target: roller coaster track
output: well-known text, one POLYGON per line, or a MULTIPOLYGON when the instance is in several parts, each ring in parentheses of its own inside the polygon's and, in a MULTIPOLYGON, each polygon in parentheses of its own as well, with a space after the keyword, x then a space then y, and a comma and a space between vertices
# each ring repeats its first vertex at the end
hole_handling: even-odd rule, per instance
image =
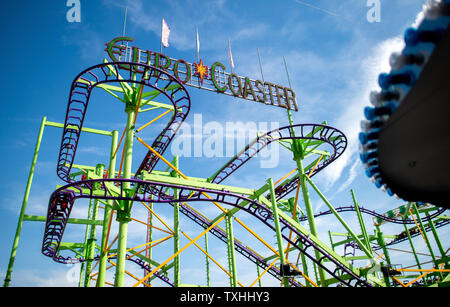
MULTIPOLYGON (((381 219, 388 222, 396 224, 415 224, 415 220, 406 218, 400 219, 391 218, 372 210, 370 210, 360 206, 359 209, 361 212, 381 219)), ((448 210, 447 208, 439 208, 437 211, 430 215, 422 218, 422 222, 427 222, 437 217, 441 214, 448 210)), ((347 212, 356 211, 356 208, 353 206, 336 207, 335 210, 340 213, 343 212, 347 212)), ((405 233, 405 237, 398 237, 385 245, 387 246, 392 245, 403 242, 408 239, 405 233)), ((435 222, 435 228, 443 227, 450 224, 450 219, 446 219, 435 222)), ((327 210, 314 215, 315 218, 327 215, 333 214, 332 210, 327 210)), ((299 222, 307 221, 307 216, 299 217, 299 222)), ((419 231, 410 234, 411 238, 420 235, 419 231)), ((431 226, 426 224, 425 229, 426 232, 431 230, 431 226)), ((376 250, 381 249, 381 246, 373 246, 372 249, 376 250)), ((351 243, 353 247, 360 249, 360 248, 357 244, 351 243)))
MULTIPOLYGON (((245 246, 238 240, 234 240, 235 242, 235 250, 246 258, 260 267, 265 270, 269 267, 269 263, 262 257, 250 249, 245 246)), ((208 220, 187 206, 181 204, 180 208, 180 212, 205 229, 209 228, 212 223, 208 220)), ((215 227, 210 230, 210 233, 225 243, 227 242, 227 235, 223 230, 218 227, 215 227)), ((272 265, 267 272, 278 280, 282 280, 279 269, 272 265)), ((300 286, 296 281, 292 281, 293 286, 300 286)), ((171 201, 170 203, 172 206, 173 204, 171 201)))
MULTIPOLYGON (((403 233, 399 235, 398 234, 396 238, 389 242, 384 245, 389 246, 397 244, 405 241, 408 240, 408 237, 404 231, 403 233)), ((435 229, 445 226, 449 224, 450 224, 450 220, 448 219, 444 219, 446 220, 442 220, 435 222, 434 223, 435 229)), ((422 234, 418 230, 412 233, 410 231, 410 237, 413 238, 422 234)), ((378 250, 382 249, 382 247, 377 245, 370 247, 374 250, 378 250)), ((425 232, 427 232, 431 230, 431 226, 426 224, 425 228, 425 232)), ((358 245, 351 242, 352 246, 357 249, 361 249, 358 245)))
MULTIPOLYGON (((372 210, 367 209, 363 207, 359 207, 360 211, 367 214, 381 219, 388 222, 396 224, 413 224, 416 222, 412 219, 399 219, 391 218, 372 210)), ((427 217, 422 218, 422 221, 426 222, 438 216, 448 209, 445 208, 438 208, 440 209, 427 217)), ((334 208, 338 212, 343 212, 356 211, 356 208, 353 206, 345 206, 341 207, 334 208)), ((314 217, 318 217, 334 213, 330 210, 327 210, 314 215, 314 217)), ((299 221, 302 222, 307 220, 307 216, 299 217, 299 221)))
MULTIPOLYGON (((159 203, 180 202, 209 202, 213 201, 232 206, 237 207, 258 219, 269 228, 275 231, 272 211, 256 201, 243 196, 229 192, 189 187, 178 185, 131 179, 91 179, 84 182, 71 183, 56 190, 51 196, 42 251, 44 255, 51 257, 58 262, 67 263, 69 259, 57 254, 67 221, 76 199, 83 198, 90 199, 123 200, 159 203), (168 188, 177 189, 180 197, 176 199, 163 192, 168 188), (133 196, 128 196, 123 184, 129 184, 138 192, 133 196), (114 184, 118 184, 118 191, 110 191, 108 187, 114 184), (202 192, 208 193, 211 198, 204 197, 202 192), (90 186, 97 188, 85 188, 90 186), (111 196, 119 191, 117 195, 111 196), (242 203, 247 204, 242 207, 242 203)), ((280 218, 282 237, 293 246, 339 281, 348 286, 369 286, 364 280, 347 267, 332 257, 327 251, 315 244, 313 240, 293 226, 287 221, 280 218), (323 255, 320 260, 315 259, 313 249, 323 255), (335 266, 334 270, 323 264, 325 260, 335 266), (352 278, 348 281, 340 277, 344 274, 348 275, 352 278), (288 238, 290 230, 297 239, 288 238)))
MULTIPOLYGON (((128 254, 126 254, 126 259, 129 261, 133 262, 143 269, 147 271, 151 271, 151 268, 149 264, 143 260, 132 255, 128 254)), ((174 284, 170 282, 170 279, 164 274, 160 272, 155 272, 154 275, 161 280, 170 286, 174 287, 174 284)), ((117 258, 117 255, 113 256, 107 258, 109 259, 113 259, 117 258)), ((92 260, 99 260, 101 256, 97 256, 92 260)))
MULTIPOLYGON (((216 173, 212 179, 211 177, 211 182, 216 183, 220 183, 228 177, 273 141, 292 140, 296 139, 301 140, 316 141, 320 141, 331 146, 332 150, 330 158, 321 160, 317 166, 312 171, 309 177, 311 177, 318 173, 327 166, 341 156, 347 146, 347 140, 344 134, 336 128, 319 124, 298 124, 296 125, 288 126, 273 130, 257 138, 251 142, 239 153, 216 173)), ((284 184, 277 187, 275 191, 276 198, 280 199, 295 189, 298 184, 298 178, 294 177, 284 184)))
MULTIPOLYGON (((50 197, 42 249, 43 254, 53 258, 56 262, 68 263, 79 262, 84 260, 61 256, 59 252, 59 247, 74 201, 79 198, 121 200, 170 203, 175 201, 180 202, 206 201, 211 203, 211 199, 202 197, 202 191, 214 196, 213 201, 238 207, 243 200, 246 206, 240 208, 258 219, 271 229, 276 230, 272 224, 273 216, 271 210, 251 199, 225 191, 218 191, 158 183, 136 179, 143 171, 151 172, 159 160, 158 156, 149 151, 143 160, 134 179, 103 179, 75 181, 69 176, 74 159, 90 96, 93 89, 101 83, 119 83, 123 82, 138 83, 156 90, 167 97, 172 102, 174 109, 173 116, 166 127, 153 142, 152 147, 162 156, 188 114, 190 107, 190 98, 182 83, 162 70, 143 64, 118 62, 100 64, 85 70, 76 77, 71 87, 57 167, 57 175, 69 184, 58 189, 50 197), (178 200, 162 192, 166 188, 176 188, 181 192, 178 200), (137 192, 131 196, 123 187, 124 183, 128 184, 137 192), (142 78, 138 81, 134 77, 136 72, 142 72, 142 78), (129 69, 124 69, 125 64, 129 69)), ((370 286, 366 281, 355 273, 351 267, 338 261, 310 238, 294 227, 287 221, 281 219, 283 238, 307 257, 343 284, 349 286, 370 286), (292 232, 298 238, 293 241, 287 233, 292 232), (318 260, 314 257, 315 251, 324 256, 318 260), (351 276, 348 278, 340 278, 344 275, 351 276), (328 260, 326 267, 323 260, 328 260), (329 267, 334 264, 334 270, 329 267)), ((346 147, 346 140, 344 135, 336 129, 327 126, 306 124, 287 127, 272 131, 261 137, 247 148, 246 152, 250 152, 253 145, 258 144, 262 146, 257 151, 274 140, 301 138, 326 141, 334 148, 332 157, 318 166, 314 173, 318 172, 342 154, 346 147), (296 131, 298 136, 291 134, 292 129, 296 131)), ((236 250, 260 266, 267 267, 267 263, 249 249, 239 243, 235 243, 236 250)), ((186 207, 182 206, 180 211, 204 227, 208 225, 208 221, 204 220, 186 207)), ((223 180, 255 154, 251 153, 243 160, 235 160, 237 167, 230 166, 231 171, 217 180, 223 180)), ((217 229, 211 231, 223 241, 225 234, 217 229)), ((279 277, 279 270, 271 268, 271 274, 279 277)))
MULTIPOLYGON (((403 242, 403 241, 408 240, 408 238, 406 234, 406 232, 404 236, 399 236, 386 244, 386 246, 388 246, 403 242)), ((450 224, 450 220, 448 219, 444 220, 441 220, 433 223, 436 229, 447 225, 450 224)), ((421 231, 417 231, 413 233, 410 233, 411 238, 421 235, 420 232, 421 231)), ((426 225, 425 228, 425 232, 427 232, 431 230, 431 226, 430 225, 426 225)), ((377 247, 377 246, 373 248, 377 250, 380 249, 381 249, 381 247, 377 247)))
MULTIPOLYGON (((72 84, 70 92, 57 167, 57 173, 60 178, 66 182, 73 182, 69 175, 75 156, 90 96, 93 89, 100 84, 125 82, 130 83, 138 83, 157 91, 165 96, 172 102, 174 109, 173 115, 169 123, 156 138, 151 146, 160 154, 164 153, 173 138, 190 111, 190 99, 187 91, 182 83, 169 74, 161 70, 143 64, 120 62, 113 62, 96 65, 85 70, 78 75, 72 84), (133 75, 137 72, 142 72, 142 76, 141 80, 135 80, 133 75), (124 69, 127 65, 130 69, 124 69), (160 79, 164 75, 164 80, 160 79)), ((136 178, 143 169, 150 171, 154 168, 158 160, 157 156, 149 152, 136 173, 136 178)))

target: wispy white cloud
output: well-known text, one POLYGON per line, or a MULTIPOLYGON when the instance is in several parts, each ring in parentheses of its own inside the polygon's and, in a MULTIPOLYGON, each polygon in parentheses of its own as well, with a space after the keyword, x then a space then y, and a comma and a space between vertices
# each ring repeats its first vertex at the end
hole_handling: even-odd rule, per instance
POLYGON ((36 269, 17 269, 14 271, 14 275, 12 279, 11 286, 16 287, 75 287, 78 285, 77 281, 71 279, 70 277, 72 266, 67 265, 67 266, 58 268, 47 271, 43 271, 36 269))
POLYGON ((353 181, 356 178, 357 174, 357 167, 361 167, 361 163, 359 159, 356 159, 353 164, 350 168, 348 173, 348 177, 345 182, 341 184, 341 185, 337 191, 337 193, 339 193, 345 190, 353 181))
MULTIPOLYGON (((397 36, 386 39, 374 46, 371 54, 362 61, 361 69, 356 72, 360 78, 355 82, 351 92, 352 97, 348 97, 349 104, 341 112, 337 121, 336 125, 342 129, 348 138, 348 148, 341 158, 334 162, 332 166, 325 170, 326 185, 330 187, 337 181, 352 162, 359 159, 358 154, 358 135, 360 131, 360 122, 363 118, 363 110, 365 106, 369 105, 369 96, 370 92, 379 89, 377 82, 379 73, 390 72, 389 58, 392 53, 400 51, 404 48, 404 42, 402 36, 397 36)), ((355 170, 356 162, 354 162, 350 168, 347 179, 344 184, 346 186, 350 185, 352 180, 356 177, 355 170)), ((414 22, 411 26, 418 26, 424 17, 423 10, 417 14, 414 22)))
POLYGON ((404 44, 401 37, 393 37, 382 42, 373 47, 373 51, 367 58, 362 61, 360 70, 354 73, 358 78, 349 90, 349 94, 342 98, 346 101, 345 106, 340 113, 336 121, 336 126, 344 132, 348 140, 348 147, 342 156, 324 171, 325 182, 328 187, 332 186, 341 176, 344 170, 356 159, 358 159, 358 135, 360 131, 360 122, 363 118, 363 110, 365 106, 369 105, 369 96, 370 92, 378 88, 377 82, 379 73, 390 71, 389 61, 389 57, 392 52, 401 50, 404 44))
POLYGON ((123 3, 109 0, 104 0, 105 5, 119 7, 128 11, 127 24, 131 24, 147 32, 151 32, 159 38, 161 34, 161 21, 163 17, 171 29, 169 40, 170 45, 178 50, 185 51, 190 49, 194 50, 196 45, 195 32, 198 27, 201 46, 201 52, 207 50, 217 50, 217 46, 223 45, 225 51, 228 40, 237 41, 257 37, 261 37, 267 33, 269 27, 264 23, 250 23, 245 19, 239 18, 239 14, 230 10, 225 0, 219 0, 202 2, 200 6, 198 1, 189 0, 183 1, 183 5, 169 1, 165 1, 166 10, 156 10, 153 6, 142 0, 128 0, 123 3), (227 31, 217 31, 218 25, 226 25, 227 31))

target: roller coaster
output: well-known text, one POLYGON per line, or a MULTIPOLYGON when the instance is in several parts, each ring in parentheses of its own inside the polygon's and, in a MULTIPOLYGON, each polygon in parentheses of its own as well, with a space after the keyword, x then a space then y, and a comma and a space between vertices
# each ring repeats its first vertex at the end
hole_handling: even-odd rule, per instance
MULTIPOLYGON (((177 156, 166 158, 171 144, 190 112, 191 100, 185 79, 169 71, 166 66, 147 58, 145 64, 133 55, 131 61, 104 61, 83 71, 76 76, 71 86, 64 123, 42 121, 9 265, 5 280, 5 287, 10 283, 21 226, 24 221, 39 221, 45 223, 41 253, 59 263, 67 264, 82 263, 79 286, 90 286, 93 280, 98 287, 109 285, 121 287, 126 285, 125 280, 132 280, 131 286, 185 286, 181 258, 183 252, 194 244, 204 255, 206 262, 204 276, 198 276, 196 286, 216 286, 211 283, 210 262, 214 262, 232 287, 262 285, 263 278, 284 287, 378 287, 449 286, 450 280, 449 257, 436 230, 447 225, 450 220, 444 213, 448 209, 439 202, 405 198, 405 204, 383 214, 360 206, 352 189, 353 205, 334 207, 312 180, 314 176, 339 158, 347 148, 347 138, 341 131, 326 124, 293 124, 287 91, 285 95, 289 125, 260 134, 208 178, 196 178, 183 173, 177 156), (51 194, 46 217, 26 215, 25 210, 41 141, 45 126, 61 127, 62 135, 57 164, 57 175, 64 183, 51 194), (263 185, 255 189, 222 184, 232 175, 240 172, 251 159, 275 141, 292 153, 296 168, 277 181, 269 177, 263 185), (119 141, 119 130, 108 131, 87 128, 84 124, 92 93, 97 87, 124 103, 127 120, 119 141), (111 137, 108 167, 102 164, 87 166, 74 164, 82 133, 90 133, 111 137), (141 204, 147 211, 146 231, 143 245, 130 248, 127 244, 128 223, 139 220, 133 211, 141 204), (394 245, 408 240, 416 263, 413 269, 401 267, 390 261, 389 252, 394 245), (331 246, 319 238, 315 219, 331 215, 345 229, 345 233, 329 233, 331 246), (238 256, 256 267, 257 274, 253 282, 246 285, 239 281, 238 256), (167 114, 172 114, 169 121, 150 145, 141 131, 167 114), (208 249, 208 233, 226 246, 225 256, 227 265, 221 265, 208 249), (425 269, 413 244, 415 237, 423 238, 432 258, 432 268, 425 269), (63 241, 67 228, 71 224, 85 225, 85 241, 80 243, 63 241), (135 139, 148 150, 136 171, 131 172, 135 139), (88 219, 71 218, 71 212, 83 198, 89 201, 88 219), (193 239, 181 230, 181 215, 189 222, 200 227, 201 232, 193 239), (356 213, 361 233, 355 233, 342 216, 346 212, 356 213), (157 209, 161 204, 173 208, 172 225, 158 215, 157 209), (312 209, 311 188, 328 209, 317 214, 312 209), (401 234, 383 235, 381 225, 394 224, 405 227, 401 234), (373 216, 374 235, 369 235, 362 214, 373 216), (141 116, 163 109, 164 113, 141 125, 141 116), (137 276, 126 269, 127 260, 142 269, 142 276, 137 276), (216 215, 210 219, 202 210, 207 207, 216 209, 216 215), (246 232, 245 240, 239 239, 235 232, 236 225, 246 232), (438 247, 439 254, 434 253, 429 236, 430 231, 438 247), (113 218, 115 214, 118 227, 117 236, 113 240, 113 218), (107 280, 107 271, 115 267, 114 281, 107 280), (158 230, 170 235, 153 240, 158 230), (171 253, 164 257, 155 253, 158 248, 171 253), (354 265, 359 259, 370 263, 361 267, 354 265), (118 171, 116 166, 123 141, 123 148, 118 171), (187 244, 180 248, 182 234, 187 238, 187 244), (173 247, 161 245, 170 239, 173 247), (203 248, 198 243, 201 238, 206 242, 203 248), (103 209, 103 219, 99 219, 99 209, 103 209), (102 230, 100 239, 96 230, 99 226, 102 230), (335 242, 335 238, 344 236, 344 240, 335 242), (343 256, 337 249, 344 246, 343 256)), ((369 127, 360 136, 362 147, 361 159, 367 166, 367 173, 377 185, 393 196, 396 190, 383 172, 377 172, 382 167, 377 147, 381 129, 395 109, 381 103, 374 108, 365 110, 369 127)), ((449 4, 446 0, 437 8, 433 6, 433 18, 426 17, 418 31, 433 24, 445 25, 445 34, 418 34, 416 39, 440 43, 436 36, 448 38, 449 4)), ((426 70, 427 60, 435 56, 432 48, 420 63, 426 70)), ((383 86, 384 92, 371 97, 387 98, 389 87, 383 86)), ((212 72, 206 82, 215 82, 221 78, 212 72)), ((120 59, 127 48, 124 42, 118 49, 120 59)), ((395 84, 397 77, 381 77, 395 84)), ((408 96, 403 90, 396 98, 408 96)), ((404 62, 412 56, 399 56, 404 62)), ((408 31, 407 41, 413 35, 408 31)))

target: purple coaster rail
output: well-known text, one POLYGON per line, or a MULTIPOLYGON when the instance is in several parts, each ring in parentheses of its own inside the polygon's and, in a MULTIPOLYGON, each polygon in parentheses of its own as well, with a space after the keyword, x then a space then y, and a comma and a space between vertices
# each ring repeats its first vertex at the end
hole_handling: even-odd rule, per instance
MULTIPOLYGON (((333 127, 319 124, 297 124, 295 125, 282 127, 268 132, 263 135, 258 137, 246 146, 246 148, 225 165, 219 171, 211 180, 212 183, 220 183, 228 177, 258 153, 272 142, 277 141, 298 139, 299 140, 311 140, 322 141, 331 146, 332 150, 330 158, 321 160, 317 166, 312 172, 310 176, 311 177, 318 173, 327 166, 340 157, 347 147, 347 140, 345 135, 339 130, 333 127)), ((293 178, 285 184, 276 188, 275 192, 277 199, 280 199, 292 191, 297 187, 298 182, 297 178, 293 178)), ((266 198, 270 199, 270 195, 266 198)))
MULTIPOLYGON (((76 199, 82 198, 138 201, 158 203, 181 202, 209 202, 213 201, 239 208, 258 219, 270 229, 275 230, 272 212, 261 204, 244 196, 225 191, 218 191, 201 188, 196 188, 179 185, 146 181, 135 179, 94 179, 81 182, 70 183, 56 190, 51 196, 42 249, 43 254, 53 258, 57 262, 67 263, 68 258, 62 256, 57 253, 67 221, 76 199), (107 182, 119 185, 120 194, 113 196, 107 187, 107 182), (129 196, 122 187, 126 182, 138 191, 134 196, 129 196), (179 198, 168 195, 164 192, 167 188, 179 190, 179 198), (97 186, 96 195, 93 188, 85 188, 89 186, 97 186), (103 196, 98 193, 99 188, 104 191, 103 196), (204 196, 202 192, 207 193, 211 198, 204 196), (239 205, 244 201, 248 203, 244 206, 239 205)), ((308 237, 297 230, 285 220, 280 219, 282 237, 307 257, 343 284, 351 287, 358 286, 370 286, 364 279, 336 260, 308 237), (288 237, 290 230, 298 238, 294 241, 288 237), (318 261, 315 257, 315 250, 324 256, 318 261), (343 274, 351 278, 342 278, 343 274), (328 260, 326 266, 323 260, 328 260), (329 267, 334 265, 334 271, 329 267)))
MULTIPOLYGON (((83 259, 65 257, 59 254, 59 246, 75 199, 82 198, 161 202, 170 203, 174 201, 201 201, 210 202, 211 200, 201 195, 203 191, 216 196, 215 201, 233 206, 239 206, 239 201, 248 200, 250 205, 241 208, 261 221, 274 231, 272 212, 257 202, 225 191, 221 192, 204 189, 197 189, 175 185, 148 182, 136 179, 143 171, 152 172, 160 158, 149 151, 137 171, 134 179, 106 179, 75 181, 69 177, 70 171, 73 163, 91 92, 98 84, 124 82, 139 83, 158 91, 170 100, 174 108, 174 114, 164 130, 160 133, 151 146, 162 156, 188 114, 190 107, 190 97, 181 82, 164 71, 148 65, 133 63, 116 62, 96 65, 85 70, 76 77, 71 87, 57 169, 58 176, 69 184, 55 191, 50 198, 42 249, 43 254, 53 258, 56 262, 69 263, 84 261, 83 259), (180 198, 176 200, 164 193, 164 188, 176 188, 181 191, 180 198), (130 196, 125 193, 122 183, 129 183, 133 186, 137 184, 136 195, 130 196), (113 197, 106 184, 119 184, 120 194, 113 197), (147 77, 137 81, 133 79, 133 72, 143 72, 147 77), (104 190, 103 196, 98 194, 98 190, 104 190), (180 85, 175 88, 169 89, 170 85, 180 85), (196 194, 188 198, 192 191, 196 194), (125 63, 129 69, 123 69, 125 63), (97 193, 93 194, 95 185, 97 193), (118 75, 123 76, 119 80, 118 75)), ((249 145, 242 157, 238 157, 223 168, 215 179, 216 183, 223 180, 245 163, 265 146, 274 140, 301 138, 313 140, 322 140, 332 146, 334 150, 331 157, 318 165, 314 173, 318 172, 340 156, 347 146, 346 137, 337 129, 323 125, 305 124, 281 128, 268 133, 249 145), (292 135, 291 129, 295 130, 297 136, 292 135)), ((282 226, 282 236, 302 253, 342 283, 349 286, 369 286, 365 280, 355 274, 348 268, 336 260, 285 221, 281 220, 282 226), (299 237, 295 242, 289 239, 289 230, 299 237), (315 259, 313 249, 324 255, 320 260, 315 259), (326 265, 322 263, 324 259, 330 260, 326 265), (340 278, 344 274, 351 278, 340 278), (302 242, 302 249, 297 243, 302 242), (330 265, 336 267, 332 271, 330 265)), ((250 250, 237 242, 235 246, 240 253, 263 268, 267 268, 268 264, 250 250)), ((208 227, 209 222, 198 217, 183 205, 180 211, 204 227, 208 227)), ((216 228, 213 233, 223 241, 225 234, 216 228)), ((270 274, 279 278, 279 270, 271 267, 270 274)))
MULTIPOLYGON (((94 88, 99 85, 105 83, 117 83, 121 82, 138 83, 157 91, 168 98, 174 108, 174 113, 168 124, 156 138, 152 146, 161 156, 165 151, 190 111, 190 97, 184 85, 178 80, 163 70, 147 65, 129 62, 113 62, 107 63, 99 64, 89 68, 80 73, 74 80, 71 87, 64 126, 57 167, 57 173, 60 178, 66 182, 75 182, 69 176, 77 148, 91 93, 94 88), (134 80, 133 75, 136 71, 143 72, 141 80, 134 80), (168 89, 172 85, 177 85, 176 89, 168 89), (123 65, 129 65, 129 69, 125 69, 123 65), (160 78, 164 75, 164 79, 160 78)), ((136 178, 143 169, 151 171, 155 166, 159 159, 156 155, 149 151, 142 162, 140 167, 136 173, 136 178)))

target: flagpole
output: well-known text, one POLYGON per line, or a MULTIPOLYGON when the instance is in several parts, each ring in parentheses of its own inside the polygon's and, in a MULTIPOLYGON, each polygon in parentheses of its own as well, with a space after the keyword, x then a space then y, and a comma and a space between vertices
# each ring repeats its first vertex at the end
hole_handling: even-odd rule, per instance
POLYGON ((161 35, 160 48, 160 52, 162 55, 162 47, 163 43, 162 45, 163 33, 163 20, 162 18, 161 25, 161 35))
POLYGON ((197 62, 201 61, 199 59, 199 39, 198 32, 198 28, 196 28, 196 34, 197 50, 197 62))
POLYGON ((285 58, 283 55, 283 59, 286 72, 289 85, 290 88, 292 88, 289 74, 288 69, 285 58))
MULTIPOLYGON (((123 25, 122 37, 125 37, 126 24, 127 14, 127 6, 125 9, 123 25)), ((125 61, 129 60, 127 58, 128 46, 129 42, 127 40, 126 44, 125 59, 125 61)), ((122 55, 118 58, 121 59, 122 55)))
MULTIPOLYGON (((228 45, 229 49, 228 47, 230 60, 231 61, 232 56, 231 53, 231 46, 230 39, 228 39, 228 45)), ((231 66, 231 62, 230 64, 232 72, 233 74, 234 72, 234 68, 232 64, 231 66)))
POLYGON ((127 6, 125 9, 124 19, 123 26, 123 30, 122 35, 124 38, 125 34, 126 25, 127 13, 127 6))
POLYGON ((257 48, 258 57, 259 61, 260 70, 262 78, 262 81, 265 82, 263 72, 261 61, 260 52, 259 53, 259 48, 257 48))
MULTIPOLYGON (((288 70, 286 61, 284 56, 283 55, 283 59, 286 73, 288 81, 289 87, 290 88, 292 89, 292 87, 288 70)), ((292 115, 291 112, 290 108, 287 108, 287 112, 289 124, 292 125, 293 125, 292 115)), ((289 103, 288 104, 289 106, 289 103)))

